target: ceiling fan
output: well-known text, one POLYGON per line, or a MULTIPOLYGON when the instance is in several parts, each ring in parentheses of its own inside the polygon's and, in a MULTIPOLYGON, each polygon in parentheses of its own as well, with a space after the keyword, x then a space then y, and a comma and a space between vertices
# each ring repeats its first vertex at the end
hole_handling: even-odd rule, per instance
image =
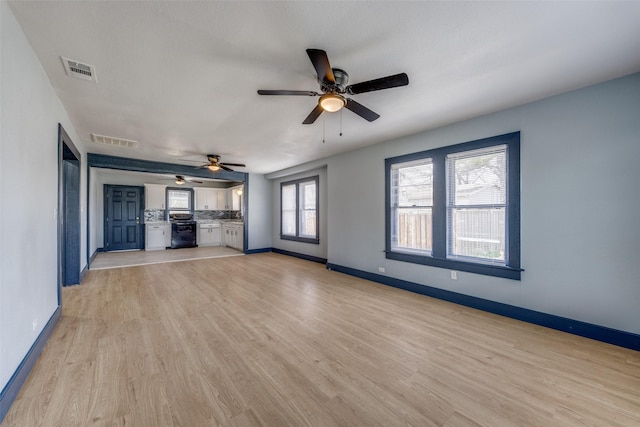
POLYGON ((228 166, 243 167, 247 166, 244 164, 234 163, 220 162, 220 156, 215 154, 207 154, 208 161, 210 162, 202 166, 202 168, 207 168, 213 172, 217 172, 221 169, 231 172, 234 170, 228 166))
POLYGON ((195 179, 185 178, 186 177, 180 175, 176 175, 175 178, 175 183, 178 185, 182 185, 186 183, 187 182, 191 182, 201 184, 203 184, 203 181, 193 180, 195 179))
POLYGON ((311 125, 324 111, 333 112, 346 108, 370 122, 380 117, 378 114, 350 98, 345 98, 345 94, 351 95, 409 85, 407 73, 402 73, 354 84, 348 86, 349 77, 346 71, 336 68, 331 68, 326 51, 318 49, 307 49, 306 51, 317 73, 317 78, 322 94, 314 91, 284 90, 258 90, 258 95, 283 95, 320 96, 318 104, 311 112, 302 123, 311 125))

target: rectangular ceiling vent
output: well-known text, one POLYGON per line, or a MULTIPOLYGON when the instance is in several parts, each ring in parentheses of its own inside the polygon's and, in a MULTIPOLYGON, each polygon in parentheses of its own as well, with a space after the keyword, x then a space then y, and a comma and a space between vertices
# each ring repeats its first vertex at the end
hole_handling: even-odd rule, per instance
POLYGON ((85 80, 90 81, 97 83, 97 79, 94 66, 70 59, 61 56, 67 75, 85 80))
POLYGON ((120 147, 133 149, 137 147, 138 141, 123 139, 94 134, 92 132, 91 137, 92 141, 95 143, 110 145, 120 147))

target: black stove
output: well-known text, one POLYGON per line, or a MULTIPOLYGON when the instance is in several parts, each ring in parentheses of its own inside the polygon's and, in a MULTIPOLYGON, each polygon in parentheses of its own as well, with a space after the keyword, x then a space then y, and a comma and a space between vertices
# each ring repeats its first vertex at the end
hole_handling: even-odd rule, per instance
POLYGON ((170 213, 169 218, 171 225, 171 249, 182 248, 196 247, 196 227, 197 223, 193 219, 193 215, 189 213, 170 213))

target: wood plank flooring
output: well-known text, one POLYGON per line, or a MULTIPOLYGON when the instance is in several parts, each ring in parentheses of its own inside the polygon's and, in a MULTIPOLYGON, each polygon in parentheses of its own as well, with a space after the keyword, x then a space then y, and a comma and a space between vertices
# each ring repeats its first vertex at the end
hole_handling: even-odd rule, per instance
POLYGON ((82 285, 63 289, 63 317, 1 427, 60 426, 150 426, 446 426, 640 426, 640 353, 452 304, 326 270, 323 265, 272 253, 89 271, 82 285))

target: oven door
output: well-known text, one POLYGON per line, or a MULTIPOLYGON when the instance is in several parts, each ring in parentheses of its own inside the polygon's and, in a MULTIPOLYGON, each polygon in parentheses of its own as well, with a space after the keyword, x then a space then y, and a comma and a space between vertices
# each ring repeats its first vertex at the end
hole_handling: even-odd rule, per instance
POLYGON ((171 248, 181 248, 196 247, 196 223, 180 223, 176 222, 171 224, 171 248))

